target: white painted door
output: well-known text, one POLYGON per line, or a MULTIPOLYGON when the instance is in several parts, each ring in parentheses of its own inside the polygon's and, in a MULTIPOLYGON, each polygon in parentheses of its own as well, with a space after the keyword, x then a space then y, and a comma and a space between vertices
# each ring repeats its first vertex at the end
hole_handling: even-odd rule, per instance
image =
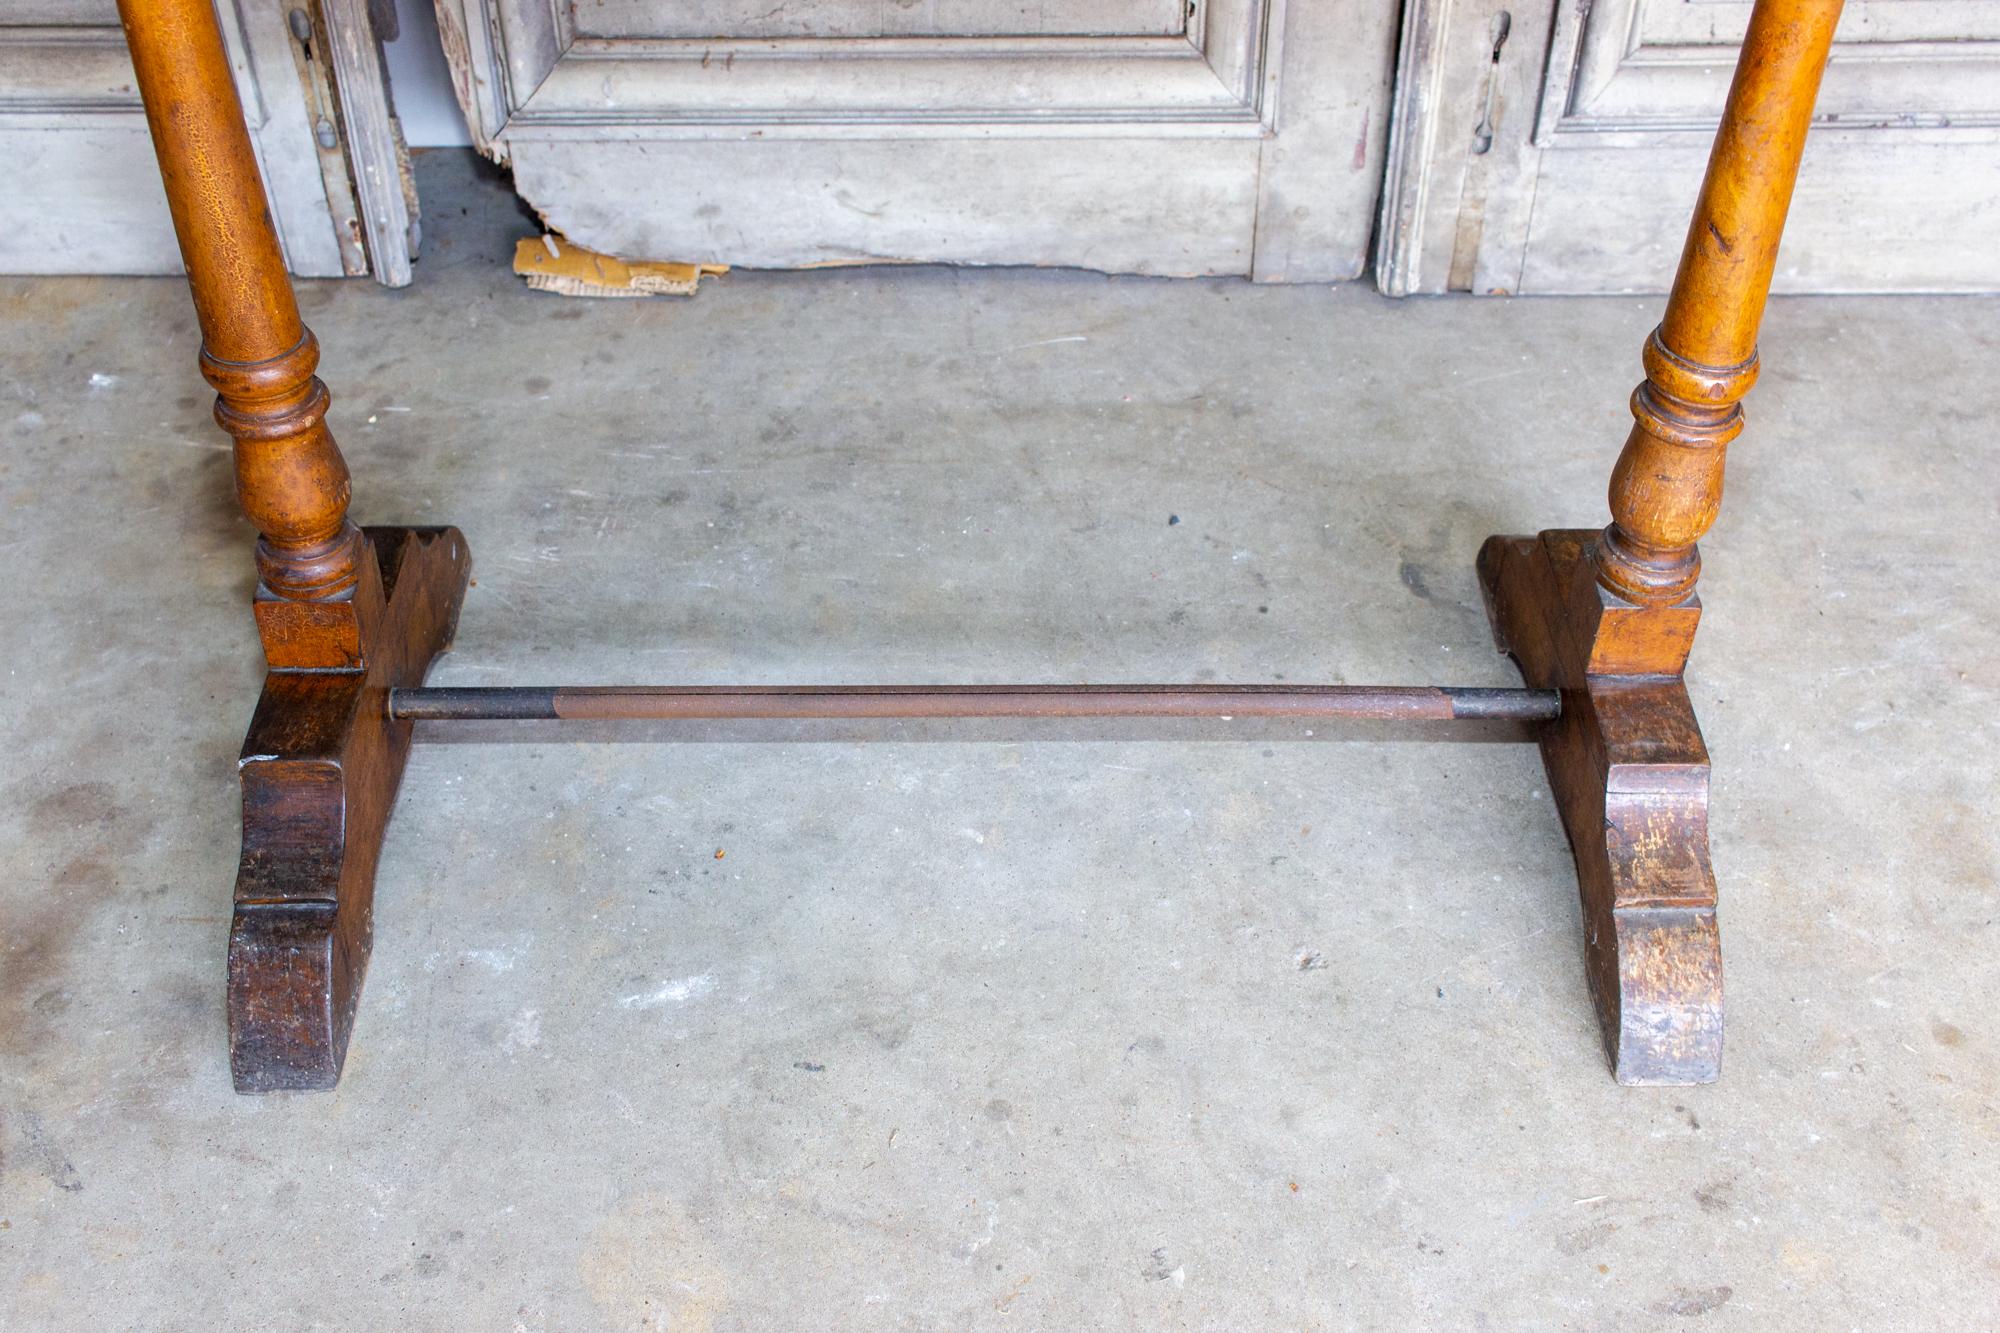
MULTIPOLYGON (((180 259, 114 0, 3 0, 0 11, 0 273, 178 273, 180 259)), ((374 275, 398 286, 409 279, 410 214, 365 0, 218 0, 218 15, 285 254, 293 272, 302 276, 374 275)))
POLYGON ((874 261, 1047 264, 1166 274, 1249 273, 1274 281, 1352 278, 1363 269, 1378 187, 1396 16, 1386 0, 437 0, 441 32, 468 120, 483 149, 512 166, 517 190, 570 240, 620 257, 778 267, 874 261))
MULTIPOLYGON (((1408 0, 1378 259, 1379 282, 1391 294, 1456 290, 1495 293, 1658 291, 1669 285, 1751 5, 1739 0, 1408 0)), ((1964 291, 2000 289, 2000 0, 1848 0, 1810 135, 1774 286, 1779 291, 1964 291)))

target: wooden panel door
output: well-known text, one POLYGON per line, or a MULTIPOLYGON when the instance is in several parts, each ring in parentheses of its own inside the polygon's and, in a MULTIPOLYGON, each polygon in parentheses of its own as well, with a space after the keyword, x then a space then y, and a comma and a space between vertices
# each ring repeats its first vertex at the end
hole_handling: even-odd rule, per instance
POLYGON ((437 0, 441 31, 468 119, 483 149, 511 165, 521 194, 570 240, 625 257, 780 267, 867 261, 1070 264, 1112 271, 1253 274, 1272 281, 1349 278, 1363 270, 1378 183, 1396 14, 1379 0, 791 0, 437 0))
MULTIPOLYGON (((0 273, 175 273, 182 266, 114 0, 5 0, 0 16, 0 273)), ((218 12, 281 242, 293 273, 318 277, 367 274, 397 286, 409 280, 411 218, 366 0, 218 0, 218 12)))
MULTIPOLYGON (((1746 0, 1408 0, 1378 259, 1379 281, 1392 294, 1453 289, 1489 293, 1657 291, 1669 282, 1750 8, 1746 0)), ((1848 0, 1821 93, 1774 285, 1780 291, 1964 291, 2000 289, 2000 0, 1848 0)))

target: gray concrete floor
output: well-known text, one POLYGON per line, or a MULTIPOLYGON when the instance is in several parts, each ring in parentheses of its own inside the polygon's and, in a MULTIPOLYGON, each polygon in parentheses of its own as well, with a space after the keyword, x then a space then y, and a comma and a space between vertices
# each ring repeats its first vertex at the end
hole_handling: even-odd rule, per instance
MULTIPOLYGON (((873 747, 713 730, 696 743, 581 745, 544 733, 418 747, 380 868, 376 943, 344 1082, 334 1094, 239 1098, 227 1073, 220 977, 238 828, 232 760, 259 683, 248 553, 179 281, 0 280, 0 620, 7 632, 0 784, 0 1324, 8 1328, 676 1329, 1249 1328, 1991 1328, 2000 1305, 2000 973, 1995 963, 2000 657, 1993 576, 2000 301, 1780 300, 1709 562, 1692 686, 1711 744, 1730 1009, 1723 1081, 1704 1089, 1624 1090, 1608 1078, 1584 991, 1571 867, 1531 746, 991 738, 936 731, 873 747)), ((1655 299, 1385 302, 1369 291, 934 269, 731 275, 687 301, 579 302, 525 292, 503 266, 522 219, 453 155, 424 161, 430 247, 413 290, 307 285, 362 520, 460 524, 478 566, 444 682, 1288 679, 1509 684, 1479 611, 1470 558, 1485 534, 1597 523, 1655 299)))

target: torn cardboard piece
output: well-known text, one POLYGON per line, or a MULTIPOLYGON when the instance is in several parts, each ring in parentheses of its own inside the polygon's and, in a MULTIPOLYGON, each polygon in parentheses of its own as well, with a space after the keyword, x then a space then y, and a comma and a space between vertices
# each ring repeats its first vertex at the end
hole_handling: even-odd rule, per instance
POLYGON ((695 293, 701 276, 727 273, 727 266, 649 262, 630 263, 574 244, 552 233, 538 238, 523 238, 517 243, 513 267, 531 289, 578 297, 627 298, 660 295, 690 296, 695 293))

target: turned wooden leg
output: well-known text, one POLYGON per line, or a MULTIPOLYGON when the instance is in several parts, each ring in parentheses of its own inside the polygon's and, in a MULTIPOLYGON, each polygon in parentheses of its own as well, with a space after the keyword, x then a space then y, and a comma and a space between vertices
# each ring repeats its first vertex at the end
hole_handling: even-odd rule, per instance
POLYGON ((255 614, 270 673, 241 758, 244 836, 229 949, 228 981, 232 1069, 239 1090, 332 1086, 339 1074, 370 939, 374 863, 407 750, 410 726, 387 719, 386 690, 421 682, 430 660, 447 646, 468 569, 463 540, 451 529, 357 529, 349 519, 347 467, 325 423, 329 395, 316 374, 318 345, 300 319, 210 0, 120 0, 120 10, 202 331, 201 372, 218 391, 215 418, 233 437, 238 501, 259 530, 255 614))
POLYGON ((1621 1083, 1692 1083, 1718 1077, 1722 1042, 1721 960, 1706 825, 1709 762, 1681 677, 1699 620, 1697 539, 1711 526, 1720 504, 1726 446, 1742 431, 1741 399, 1757 377, 1757 332, 1816 94, 1842 0, 1757 0, 1664 318, 1643 349, 1645 377, 1631 399, 1635 423, 1612 475, 1612 523, 1601 532, 1549 531, 1536 538, 1492 538, 1478 563, 1497 636, 1531 685, 1562 690, 1564 714, 1541 738, 1545 766, 1577 863, 1586 938, 1586 968, 1616 1075, 1621 1083))

